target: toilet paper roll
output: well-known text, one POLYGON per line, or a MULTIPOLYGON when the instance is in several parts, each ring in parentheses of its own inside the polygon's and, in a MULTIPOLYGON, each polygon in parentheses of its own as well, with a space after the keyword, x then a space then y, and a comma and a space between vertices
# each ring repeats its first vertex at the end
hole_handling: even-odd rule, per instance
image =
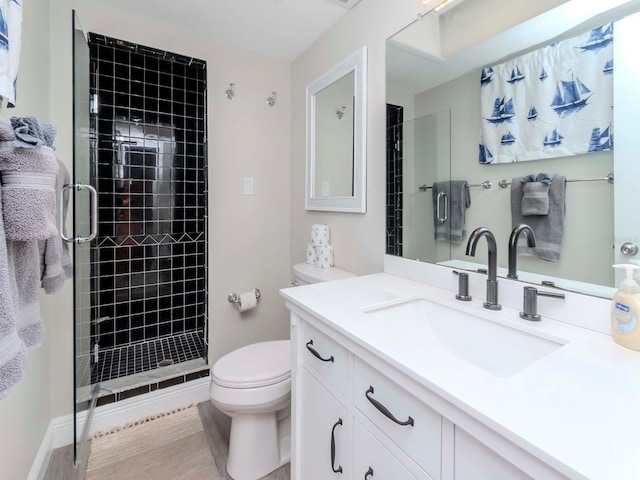
POLYGON ((308 264, 315 265, 316 261, 316 255, 315 248, 312 244, 308 243, 307 242, 307 246, 306 263, 308 264))
POLYGON ((316 267, 323 268, 329 268, 334 266, 333 245, 316 246, 315 248, 316 256, 316 267))
POLYGON ((328 225, 324 224, 313 224, 311 230, 311 244, 314 246, 321 246, 330 245, 330 229, 328 225))
POLYGON ((257 308, 257 300, 255 292, 251 291, 252 292, 247 292, 239 294, 239 299, 240 301, 238 305, 239 311, 242 312, 253 309, 257 308))

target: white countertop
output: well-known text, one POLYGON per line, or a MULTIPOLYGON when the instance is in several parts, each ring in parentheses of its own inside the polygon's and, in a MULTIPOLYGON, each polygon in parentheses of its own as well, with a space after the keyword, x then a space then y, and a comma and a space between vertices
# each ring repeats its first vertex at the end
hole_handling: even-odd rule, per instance
POLYGON ((640 353, 621 347, 608 335, 547 318, 538 323, 520 320, 517 309, 506 307, 499 311, 482 309, 482 301, 474 298, 472 302, 457 302, 450 291, 384 273, 287 289, 280 291, 288 302, 320 319, 366 349, 393 365, 423 385, 570 478, 630 480, 640 480, 640 353), (546 336, 564 339, 567 344, 510 377, 495 376, 440 349, 425 349, 418 336, 408 336, 375 320, 364 312, 367 307, 409 297, 422 297, 456 309, 472 311, 479 316, 546 336))

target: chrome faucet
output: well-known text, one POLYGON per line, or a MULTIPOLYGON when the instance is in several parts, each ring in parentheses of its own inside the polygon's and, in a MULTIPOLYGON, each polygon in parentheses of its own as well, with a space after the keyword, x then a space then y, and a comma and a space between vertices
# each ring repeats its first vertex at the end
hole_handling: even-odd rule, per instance
POLYGON ((517 279, 517 247, 520 234, 525 233, 527 240, 527 245, 532 248, 536 246, 534 231, 526 224, 518 224, 512 231, 509 239, 508 252, 508 278, 517 279))
POLYGON ((485 236, 487 240, 488 250, 488 276, 487 283, 486 300, 483 304, 484 308, 492 310, 500 310, 501 306, 498 302, 498 285, 496 277, 497 275, 497 248, 495 238, 489 229, 485 227, 477 227, 471 234, 468 241, 466 249, 466 255, 471 256, 475 256, 475 252, 477 244, 480 238, 485 236))

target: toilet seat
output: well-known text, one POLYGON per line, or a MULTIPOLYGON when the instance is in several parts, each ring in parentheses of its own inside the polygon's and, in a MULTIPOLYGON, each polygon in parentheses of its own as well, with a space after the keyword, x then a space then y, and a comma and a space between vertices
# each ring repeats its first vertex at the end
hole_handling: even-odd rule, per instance
POLYGON ((212 366, 211 373, 213 382, 222 387, 242 389, 263 387, 276 384, 289 379, 291 375, 290 340, 278 340, 251 344, 233 351, 222 357, 212 366))

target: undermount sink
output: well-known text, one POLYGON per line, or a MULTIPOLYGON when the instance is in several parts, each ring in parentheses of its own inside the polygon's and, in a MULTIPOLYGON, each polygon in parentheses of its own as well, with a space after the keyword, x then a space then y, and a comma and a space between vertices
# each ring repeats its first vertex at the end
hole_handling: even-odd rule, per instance
POLYGON ((560 348, 567 342, 547 338, 494 321, 420 298, 413 298, 394 304, 364 309, 366 315, 383 322, 395 330, 399 330, 406 336, 424 344, 425 348, 442 347, 451 354, 492 374, 502 377, 509 377, 560 348))

